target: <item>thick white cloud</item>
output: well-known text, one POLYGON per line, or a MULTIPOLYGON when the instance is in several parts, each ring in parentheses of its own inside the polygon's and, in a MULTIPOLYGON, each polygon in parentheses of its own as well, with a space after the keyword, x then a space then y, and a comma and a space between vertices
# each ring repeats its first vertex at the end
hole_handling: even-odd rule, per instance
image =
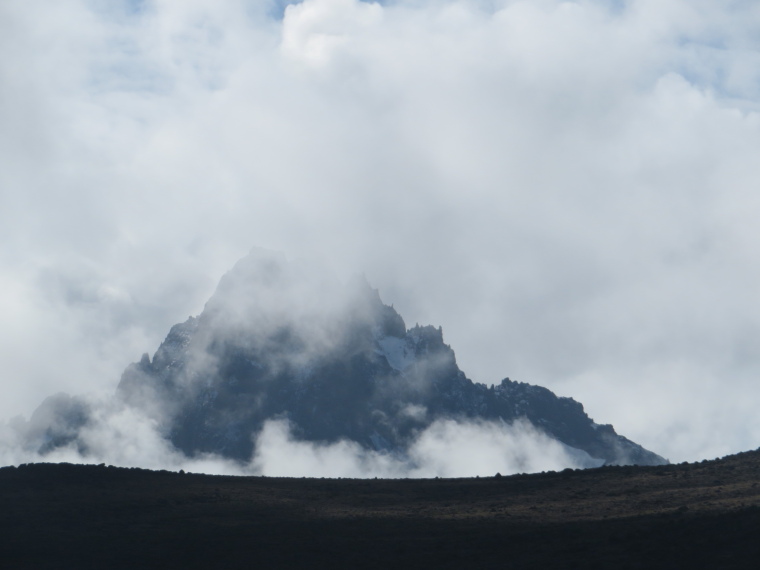
POLYGON ((362 271, 408 321, 441 325, 464 370, 475 380, 491 384, 504 376, 541 385, 581 400, 593 417, 672 460, 697 459, 759 446, 760 311, 755 300, 760 278, 757 181, 760 177, 758 9, 753 3, 674 0, 602 1, 402 0, 373 5, 352 0, 310 0, 282 9, 284 2, 42 0, 32 3, 12 0, 0 4, 0 307, 5 320, 0 333, 1 417, 27 414, 50 392, 112 391, 125 364, 156 347, 171 325, 199 312, 221 274, 253 245, 323 257, 348 270, 362 271))
POLYGON ((162 434, 156 422, 137 410, 120 405, 112 400, 80 400, 91 412, 88 423, 81 430, 71 429, 69 433, 78 436, 66 445, 60 445, 50 450, 45 449, 45 443, 50 440, 48 426, 57 426, 60 434, 60 423, 48 417, 39 418, 33 417, 30 422, 17 418, 7 423, 0 423, 0 465, 11 465, 36 462, 64 462, 98 464, 103 463, 123 467, 138 467, 152 469, 184 470, 217 474, 253 474, 249 467, 210 454, 189 458, 175 449, 162 434))
POLYGON ((316 444, 294 440, 286 421, 271 421, 266 423, 257 440, 257 452, 248 468, 255 473, 268 476, 377 477, 470 477, 482 475, 529 473, 541 471, 598 466, 598 462, 583 452, 567 449, 556 441, 539 432, 529 422, 517 422, 512 425, 447 421, 437 421, 419 435, 410 447, 407 458, 363 450, 358 444, 345 441, 329 444, 316 444))
POLYGON ((45 444, 51 438, 46 426, 55 426, 58 435, 67 429, 51 418, 32 418, 31 423, 17 419, 6 424, 0 424, 0 465, 40 462, 103 463, 118 466, 238 475, 337 477, 367 478, 372 477, 400 478, 404 477, 456 477, 522 473, 598 466, 601 462, 590 457, 585 452, 566 447, 537 430, 528 422, 502 423, 437 421, 416 437, 406 457, 366 450, 353 441, 341 441, 330 443, 308 442, 295 439, 286 420, 273 420, 265 423, 260 433, 251 435, 256 441, 256 453, 247 464, 204 453, 190 458, 177 451, 162 435, 160 426, 141 412, 109 401, 80 400, 91 412, 89 421, 70 443, 46 451, 45 444))

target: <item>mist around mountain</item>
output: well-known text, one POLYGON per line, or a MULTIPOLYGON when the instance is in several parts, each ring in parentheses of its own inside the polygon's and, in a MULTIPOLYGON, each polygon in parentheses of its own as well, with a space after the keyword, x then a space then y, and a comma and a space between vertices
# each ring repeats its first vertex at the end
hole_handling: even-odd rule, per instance
POLYGON ((617 434, 612 426, 596 424, 572 398, 558 397, 544 388, 506 379, 491 387, 471 381, 458 367, 453 349, 445 343, 441 327, 408 325, 394 308, 383 303, 378 292, 360 276, 344 283, 320 265, 307 262, 290 263, 282 254, 255 249, 226 274, 201 314, 174 326, 153 356, 146 355, 125 370, 114 397, 102 402, 61 394, 46 399, 29 420, 16 419, 0 431, 3 463, 17 463, 37 459, 69 461, 103 461, 117 465, 189 469, 208 472, 289 475, 420 477, 529 472, 576 467, 635 464, 652 465, 667 463, 662 457, 617 434))

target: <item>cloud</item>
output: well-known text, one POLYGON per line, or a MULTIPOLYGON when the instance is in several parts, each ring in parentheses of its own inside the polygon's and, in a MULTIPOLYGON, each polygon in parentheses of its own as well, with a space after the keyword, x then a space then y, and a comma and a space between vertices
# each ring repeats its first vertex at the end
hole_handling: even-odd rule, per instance
POLYGON ((159 422, 136 409, 123 405, 115 399, 72 398, 63 394, 48 399, 27 423, 21 416, 0 424, 0 461, 4 466, 35 462, 106 463, 114 466, 178 470, 219 474, 249 474, 241 464, 211 454, 203 454, 190 458, 177 451, 163 435, 159 422))
POLYGON ((443 420, 436 421, 416 437, 406 455, 383 453, 365 449, 353 441, 344 440, 332 443, 312 442, 296 439, 287 420, 268 420, 259 434, 251 434, 256 443, 255 454, 248 463, 238 462, 210 453, 187 457, 173 447, 163 433, 160 420, 113 400, 103 401, 71 397, 61 394, 45 401, 28 422, 19 417, 0 425, 0 461, 4 465, 38 462, 105 463, 110 465, 236 475, 339 477, 361 478, 450 477, 521 473, 598 466, 600 462, 581 451, 569 448, 540 432, 527 421, 518 421, 510 425, 505 423, 443 420))
POLYGON ((440 420, 433 423, 419 435, 409 448, 408 456, 401 457, 364 450, 357 443, 345 441, 331 444, 321 444, 295 440, 286 421, 268 421, 257 439, 257 449, 252 464, 255 472, 268 476, 377 477, 462 477, 484 475, 524 473, 571 468, 598 466, 596 462, 583 452, 572 452, 556 441, 539 432, 529 422, 516 422, 511 425, 495 423, 440 420))
POLYGON ((0 10, 0 196, 0 304, 5 320, 0 336, 1 417, 27 415, 50 393, 112 392, 126 364, 155 349, 171 325, 200 312, 220 276, 254 245, 328 258, 346 271, 362 271, 409 323, 442 325, 464 371, 475 380, 491 384, 505 376, 542 385, 580 400, 594 418, 676 462, 753 448, 760 442, 757 341, 758 209, 758 10, 749 3, 686 2, 406 0, 374 4, 348 0, 308 0, 285 8, 285 2, 97 2, 52 1, 3 3, 0 10))
POLYGON ((442 476, 447 477, 472 476, 484 473, 499 472, 503 474, 524 473, 571 468, 599 466, 600 462, 577 450, 572 450, 540 432, 527 421, 518 421, 510 425, 484 422, 459 422, 452 420, 436 421, 423 432, 411 448, 410 454, 416 467, 411 474, 420 477, 442 476))

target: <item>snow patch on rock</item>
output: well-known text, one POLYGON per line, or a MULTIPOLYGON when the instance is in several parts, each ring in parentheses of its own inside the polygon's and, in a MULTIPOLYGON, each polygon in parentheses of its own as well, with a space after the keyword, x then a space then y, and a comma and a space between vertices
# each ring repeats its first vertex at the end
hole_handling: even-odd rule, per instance
POLYGON ((380 348, 379 354, 385 357, 389 365, 397 371, 402 372, 414 363, 416 356, 414 349, 405 338, 400 338, 389 336, 376 340, 380 348))

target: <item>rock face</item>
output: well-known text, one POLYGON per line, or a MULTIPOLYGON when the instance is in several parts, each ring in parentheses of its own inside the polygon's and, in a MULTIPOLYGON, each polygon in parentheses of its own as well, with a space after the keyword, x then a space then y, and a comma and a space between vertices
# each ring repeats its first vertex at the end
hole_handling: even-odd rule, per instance
POLYGON ((394 308, 383 304, 377 291, 361 278, 344 285, 318 268, 290 264, 279 254, 255 250, 225 275, 201 315, 174 326, 151 360, 148 355, 126 368, 117 391, 125 403, 151 412, 173 444, 189 456, 208 451, 244 461, 252 457, 255 435, 268 419, 288 419, 297 438, 309 441, 332 442, 347 438, 368 449, 402 454, 415 436, 439 418, 510 422, 524 418, 548 435, 596 460, 596 464, 663 464, 667 460, 616 434, 611 425, 597 425, 585 414, 581 404, 569 398, 559 398, 547 389, 505 379, 495 388, 471 382, 458 367, 453 350, 444 343, 442 329, 421 325, 409 329, 394 308))

